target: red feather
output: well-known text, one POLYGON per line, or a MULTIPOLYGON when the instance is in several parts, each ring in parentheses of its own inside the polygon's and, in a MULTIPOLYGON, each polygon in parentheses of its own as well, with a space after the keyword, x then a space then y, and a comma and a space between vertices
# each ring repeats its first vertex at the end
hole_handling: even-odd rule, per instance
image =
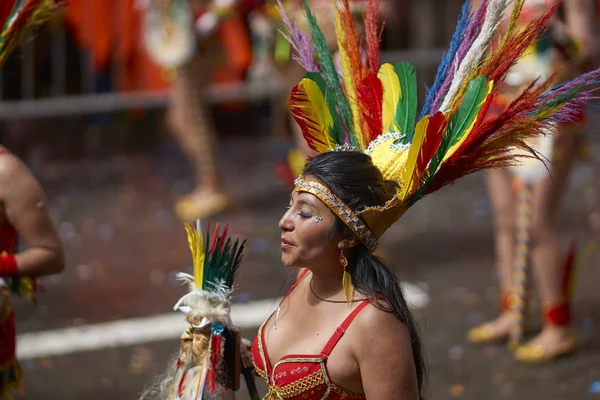
POLYGON ((380 0, 373 0, 368 2, 366 11, 363 16, 367 48, 368 62, 368 73, 376 74, 380 66, 379 61, 379 48, 382 30, 378 32, 379 28, 378 25, 380 0))
POLYGON ((439 146, 448 123, 448 120, 442 112, 436 112, 430 119, 424 141, 423 141, 419 155, 417 159, 417 171, 419 177, 424 172, 428 164, 436 152, 439 146))
POLYGON ((382 133, 383 127, 382 114, 383 88, 382 84, 376 73, 369 73, 361 82, 357 89, 359 104, 362 114, 362 116, 368 127, 368 134, 367 143, 375 138, 382 133))
POLYGON ((452 183, 462 177, 480 170, 515 165, 520 160, 510 153, 511 146, 533 152, 526 143, 527 139, 541 135, 547 124, 531 118, 531 113, 540 107, 540 97, 550 86, 554 78, 551 77, 536 87, 537 82, 534 82, 498 116, 482 122, 477 128, 472 131, 469 138, 453 156, 453 157, 442 164, 423 194, 429 194, 444 186, 452 183))
POLYGON ((362 59, 362 53, 360 48, 358 35, 354 18, 352 14, 348 0, 342 0, 341 4, 338 7, 340 17, 341 27, 345 34, 345 39, 341 44, 348 55, 353 75, 352 77, 345 77, 346 80, 351 79, 357 83, 362 80, 366 73, 366 69, 362 59))
POLYGON ((224 247, 225 241, 225 239, 227 236, 229 226, 230 225, 226 224, 223 232, 221 236, 222 239, 220 241, 220 250, 222 251, 224 247))
POLYGON ((210 253, 212 253, 213 252, 217 242, 217 238, 219 237, 219 222, 217 222, 215 226, 215 229, 211 245, 210 249, 210 253))
POLYGON ((288 102, 288 107, 294 119, 300 128, 304 138, 310 148, 315 151, 320 152, 315 143, 327 146, 320 138, 313 136, 302 111, 302 108, 296 105, 307 101, 306 100, 306 95, 303 91, 299 89, 299 85, 296 85, 292 90, 288 102))
POLYGON ((521 32, 513 36, 505 42, 501 48, 494 49, 489 52, 487 59, 482 67, 480 74, 487 76, 489 80, 493 80, 496 88, 502 83, 508 70, 512 67, 523 53, 537 38, 540 33, 546 28, 556 9, 560 5, 561 1, 556 1, 539 17, 534 21, 526 26, 521 32))

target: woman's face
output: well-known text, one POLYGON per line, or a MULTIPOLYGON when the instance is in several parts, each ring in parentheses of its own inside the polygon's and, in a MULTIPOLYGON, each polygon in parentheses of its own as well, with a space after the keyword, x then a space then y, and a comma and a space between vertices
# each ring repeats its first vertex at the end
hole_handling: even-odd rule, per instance
POLYGON ((279 226, 282 231, 281 244, 283 264, 287 266, 302 267, 308 267, 337 260, 338 251, 337 245, 341 239, 331 234, 335 216, 321 200, 312 194, 305 192, 292 191, 288 209, 279 222, 279 226))

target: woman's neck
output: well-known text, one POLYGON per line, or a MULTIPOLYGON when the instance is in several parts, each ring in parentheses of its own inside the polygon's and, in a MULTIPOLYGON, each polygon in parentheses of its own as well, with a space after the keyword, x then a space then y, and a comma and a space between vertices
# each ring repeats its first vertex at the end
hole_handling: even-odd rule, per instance
POLYGON ((312 275, 310 284, 312 289, 319 297, 329 299, 343 292, 342 281, 343 271, 340 266, 333 266, 328 268, 317 268, 311 269, 312 275))

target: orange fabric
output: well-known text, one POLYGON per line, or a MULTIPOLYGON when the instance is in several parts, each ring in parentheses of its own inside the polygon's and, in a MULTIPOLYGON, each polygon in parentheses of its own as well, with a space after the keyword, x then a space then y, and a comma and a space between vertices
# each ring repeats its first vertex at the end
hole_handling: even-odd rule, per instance
POLYGON ((80 47, 92 50, 94 69, 98 71, 104 70, 108 65, 109 58, 114 34, 112 15, 115 10, 115 5, 121 3, 121 8, 125 6, 128 1, 119 1, 115 4, 115 0, 92 1, 80 0, 74 0, 69 2, 66 8, 66 16, 68 25, 74 30, 76 44, 80 47))
POLYGON ((252 60, 252 46, 248 31, 243 21, 239 16, 235 16, 222 21, 219 27, 218 37, 225 54, 224 68, 218 68, 214 77, 216 83, 230 83, 242 81, 249 66, 252 60))
POLYGON ((122 91, 139 90, 163 90, 168 87, 168 83, 164 77, 164 72, 148 58, 145 52, 141 38, 141 14, 134 6, 135 0, 105 0, 99 1, 71 0, 66 7, 66 22, 68 27, 72 29, 76 44, 79 48, 90 51, 95 72, 100 72, 111 68, 111 62, 115 63, 117 76, 115 78, 117 88, 122 91), (112 51, 115 60, 110 60, 112 51))
MULTIPOLYGON (((224 19, 220 24, 217 39, 222 47, 224 56, 221 64, 213 73, 211 84, 229 84, 242 83, 245 79, 245 74, 251 63, 252 59, 252 45, 248 31, 241 17, 237 15, 224 19)), ((243 108, 245 101, 230 101, 230 102, 219 104, 216 109, 233 111, 243 108)))

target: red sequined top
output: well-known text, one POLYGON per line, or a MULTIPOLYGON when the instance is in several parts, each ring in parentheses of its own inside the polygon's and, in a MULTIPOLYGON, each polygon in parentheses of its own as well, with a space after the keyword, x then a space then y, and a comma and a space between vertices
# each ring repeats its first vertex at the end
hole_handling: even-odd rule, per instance
MULTIPOLYGON (((267 381, 269 391, 264 400, 293 400, 297 399, 320 400, 365 399, 364 394, 354 393, 342 388, 331 381, 327 369, 327 360, 332 351, 359 312, 369 304, 369 300, 365 300, 358 305, 335 331, 323 349, 320 354, 292 354, 284 356, 272 367, 270 361, 264 341, 263 327, 270 318, 260 327, 258 334, 252 345, 252 352, 255 369, 258 375, 267 381)), ((297 284, 295 283, 286 297, 293 291, 297 284)), ((297 281, 301 279, 307 274, 303 274, 297 281)))

